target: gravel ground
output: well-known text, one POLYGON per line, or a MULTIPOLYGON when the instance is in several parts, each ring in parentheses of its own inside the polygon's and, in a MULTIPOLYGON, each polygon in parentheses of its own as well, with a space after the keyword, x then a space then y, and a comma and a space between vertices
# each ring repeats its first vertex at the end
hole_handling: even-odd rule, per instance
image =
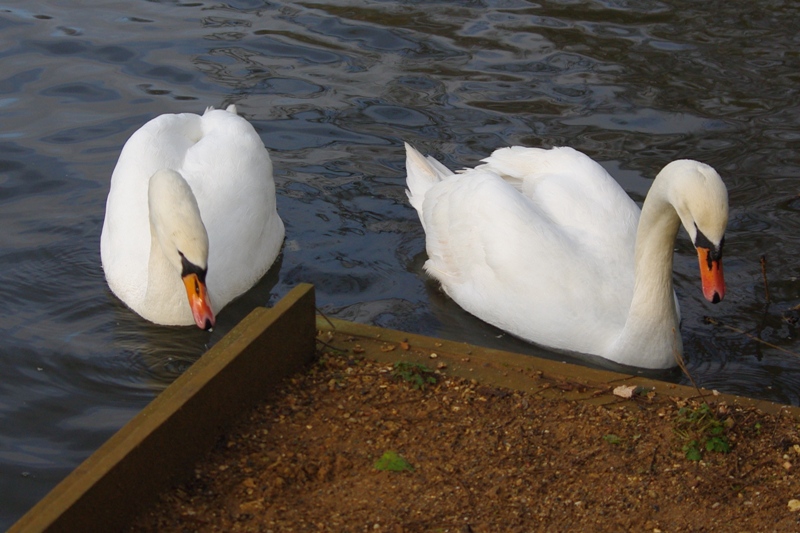
MULTIPOLYGON (((246 414, 198 465, 192 481, 161 495, 160 504, 139 517, 130 531, 242 531, 267 532, 334 531, 447 532, 614 531, 800 531, 800 479, 800 430, 791 416, 726 405, 709 397, 706 405, 650 392, 602 406, 510 390, 447 375, 446 364, 434 372, 412 364, 400 366, 363 359, 357 344, 342 351, 323 348, 314 367, 288 380, 269 402, 246 414), (696 452, 700 460, 686 458, 696 452)), ((542 390, 559 384, 542 383, 542 390)))

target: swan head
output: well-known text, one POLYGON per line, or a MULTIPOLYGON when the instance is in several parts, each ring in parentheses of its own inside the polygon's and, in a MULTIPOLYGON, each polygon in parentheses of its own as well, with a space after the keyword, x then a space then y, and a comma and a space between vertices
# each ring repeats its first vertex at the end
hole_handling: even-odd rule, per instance
POLYGON ((209 245, 207 232, 202 220, 195 196, 186 180, 177 171, 165 169, 157 171, 150 179, 148 191, 148 202, 152 235, 158 242, 164 255, 180 274, 185 288, 190 308, 196 324, 202 329, 209 330, 215 325, 215 319, 205 281, 206 277, 209 245))
POLYGON ((717 172, 711 166, 692 160, 678 160, 668 164, 659 175, 670 175, 668 196, 697 251, 704 297, 712 303, 717 303, 723 299, 725 292, 725 286, 722 265, 722 255, 724 243, 724 235, 728 220, 728 194, 725 185, 717 172))

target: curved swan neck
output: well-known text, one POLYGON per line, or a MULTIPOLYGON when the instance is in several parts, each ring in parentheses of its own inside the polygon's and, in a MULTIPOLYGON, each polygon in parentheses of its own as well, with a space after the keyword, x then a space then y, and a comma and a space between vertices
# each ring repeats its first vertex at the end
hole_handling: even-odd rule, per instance
POLYGON ((665 190, 664 181, 656 179, 643 205, 638 226, 635 248, 634 289, 627 321, 613 349, 618 356, 618 362, 653 368, 674 367, 675 353, 682 354, 682 344, 679 328, 679 316, 675 301, 673 283, 673 252, 674 244, 681 221, 665 190), (664 350, 664 346, 672 346, 672 351, 664 350))
POLYGON ((635 249, 635 263, 634 274, 636 286, 642 285, 646 287, 650 285, 667 288, 672 292, 673 266, 673 249, 681 221, 674 207, 667 198, 660 183, 655 182, 643 205, 637 230, 635 249))
POLYGON ((176 306, 185 306, 186 295, 182 288, 180 273, 166 255, 155 229, 151 226, 151 243, 148 264, 148 276, 145 295, 145 302, 154 307, 154 302, 167 302, 160 307, 176 306))
POLYGON ((151 177, 148 189, 148 202, 151 233, 161 245, 163 253, 180 273, 182 266, 182 256, 200 268, 206 268, 208 255, 208 235, 202 220, 197 201, 188 183, 178 172, 171 170, 159 170, 151 177))
POLYGON ((179 173, 171 170, 160 170, 151 177, 148 189, 148 201, 151 241, 146 292, 145 298, 146 302, 160 301, 165 309, 171 305, 186 307, 187 314, 190 308, 185 304, 186 294, 184 286, 181 280, 184 258, 201 269, 206 269, 208 257, 208 235, 202 220, 196 198, 187 182, 179 173), (169 302, 169 306, 162 303, 169 302))

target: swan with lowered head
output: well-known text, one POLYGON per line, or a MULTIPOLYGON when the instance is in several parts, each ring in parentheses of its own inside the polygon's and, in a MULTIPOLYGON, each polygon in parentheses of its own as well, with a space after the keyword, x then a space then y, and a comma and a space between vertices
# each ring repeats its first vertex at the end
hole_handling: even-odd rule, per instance
POLYGON ((161 115, 148 122, 133 134, 123 148, 112 176, 101 237, 101 260, 109 288, 128 306, 147 320, 164 325, 196 325, 206 330, 214 326, 216 313, 234 298, 249 289, 265 274, 280 252, 285 230, 277 211, 271 159, 260 138, 250 123, 237 115, 235 105, 223 110, 207 109, 202 116, 190 113, 161 115))
POLYGON ((676 354, 683 354, 679 329, 680 313, 673 287, 673 247, 681 223, 697 249, 704 297, 715 304, 723 298, 725 290, 721 259, 728 214, 727 189, 715 169, 693 160, 676 160, 665 166, 653 182, 641 210, 608 173, 589 157, 569 147, 546 149, 518 147, 498 149, 479 166, 456 173, 406 144, 408 198, 418 213, 426 235, 427 262, 424 269, 441 284, 447 294, 467 312, 524 340, 563 351, 597 355, 624 365, 655 369, 676 366, 676 354))

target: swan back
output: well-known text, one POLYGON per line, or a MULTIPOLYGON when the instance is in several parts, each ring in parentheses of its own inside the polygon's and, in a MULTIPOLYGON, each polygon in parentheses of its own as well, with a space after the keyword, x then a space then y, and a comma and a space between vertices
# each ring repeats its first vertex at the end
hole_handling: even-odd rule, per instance
POLYGON ((572 234, 583 243, 599 251, 627 246, 633 252, 630 236, 634 233, 638 223, 639 208, 602 166, 584 154, 569 147, 557 147, 546 149, 515 146, 497 150, 474 170, 487 170, 497 173, 532 202, 547 224, 572 234))
POLYGON ((285 233, 284 225, 277 212, 272 162, 259 136, 248 122, 235 114, 221 110, 210 110, 202 118, 202 138, 187 150, 181 172, 194 191, 208 232, 210 252, 208 268, 208 288, 215 311, 248 289, 265 274, 279 253, 285 233))

